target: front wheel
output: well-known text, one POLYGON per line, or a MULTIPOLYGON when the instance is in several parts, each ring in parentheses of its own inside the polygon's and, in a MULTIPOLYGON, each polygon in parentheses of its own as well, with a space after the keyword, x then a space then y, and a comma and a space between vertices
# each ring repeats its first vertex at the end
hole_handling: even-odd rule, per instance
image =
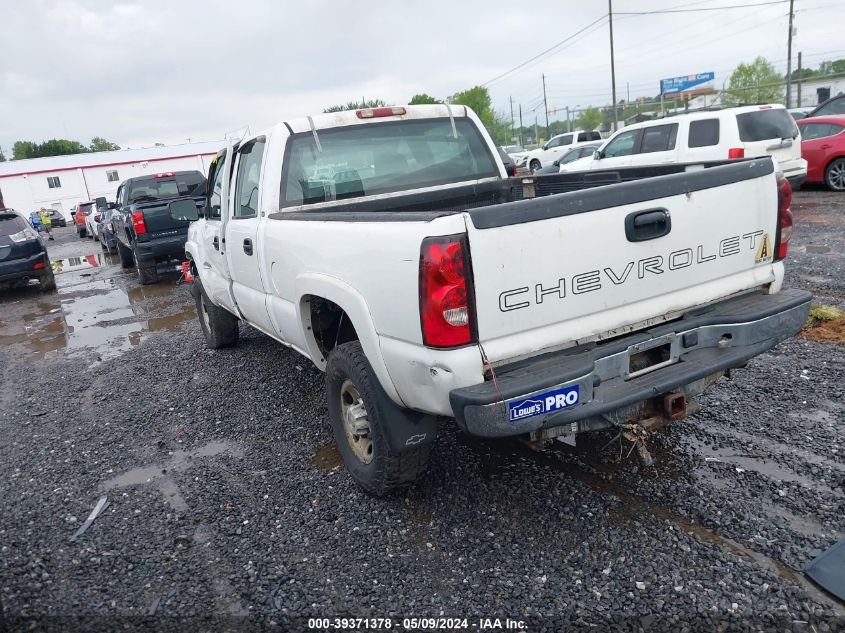
POLYGON ((78 228, 77 231, 79 238, 85 238, 86 236, 86 230, 83 226, 82 228, 78 228))
POLYGON ((825 180, 826 184, 831 190, 838 191, 845 191, 845 159, 839 158, 830 163, 826 169, 825 174, 825 180))
POLYGON ((431 454, 432 443, 413 445, 399 452, 391 446, 388 436, 388 425, 397 420, 388 419, 390 410, 394 416, 404 414, 389 403, 389 398, 380 385, 358 341, 353 341, 336 346, 329 354, 326 373, 326 385, 329 415, 336 443, 347 468, 357 483, 369 493, 380 496, 398 487, 415 482, 426 470, 431 454))
POLYGON ((192 290, 195 297, 196 309, 202 330, 208 346, 213 349, 232 347, 237 343, 239 335, 239 320, 226 310, 212 303, 208 298, 200 281, 196 279, 192 290))
POLYGON ((542 166, 539 160, 533 159, 530 163, 530 169, 532 173, 533 173, 539 170, 542 166))

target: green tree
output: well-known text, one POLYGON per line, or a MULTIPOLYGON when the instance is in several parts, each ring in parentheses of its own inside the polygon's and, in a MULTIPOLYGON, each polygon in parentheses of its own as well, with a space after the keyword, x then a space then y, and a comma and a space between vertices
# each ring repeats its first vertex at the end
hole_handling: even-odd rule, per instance
POLYGON ((420 93, 413 96, 409 101, 409 105, 432 104, 439 104, 443 101, 425 93, 420 93))
POLYGON ((472 109, 475 113, 488 128, 494 123, 496 118, 489 92, 485 87, 477 86, 467 90, 458 92, 448 97, 446 101, 450 104, 467 106, 472 109))
POLYGON ((576 126, 580 129, 587 131, 591 131, 596 129, 601 125, 603 118, 601 111, 595 107, 588 107, 580 112, 576 119, 576 126))
POLYGON ((772 65, 764 58, 758 56, 751 64, 739 64, 730 77, 729 86, 722 100, 725 106, 733 106, 744 104, 767 103, 778 103, 783 101, 784 95, 784 77, 777 73, 772 65))
POLYGON ((362 109, 369 108, 383 107, 387 105, 382 99, 373 99, 372 100, 352 101, 344 105, 334 105, 324 109, 323 112, 328 113, 362 109))
POLYGON ((7 160, 2 150, 2 148, 0 148, 0 162, 4 162, 7 160))
POLYGON ((121 150, 120 146, 103 138, 99 137, 93 137, 90 142, 89 150, 92 152, 110 151, 121 150))
POLYGON ((78 142, 65 139, 52 139, 41 143, 37 143, 29 141, 18 141, 13 144, 13 159, 17 160, 29 158, 36 158, 61 155, 84 153, 89 151, 86 146, 78 142))

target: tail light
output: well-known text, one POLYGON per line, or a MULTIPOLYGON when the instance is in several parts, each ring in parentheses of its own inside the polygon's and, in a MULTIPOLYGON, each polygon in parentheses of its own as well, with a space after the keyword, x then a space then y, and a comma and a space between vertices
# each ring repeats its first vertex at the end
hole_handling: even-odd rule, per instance
POLYGON ((45 263, 43 262, 39 262, 34 265, 33 269, 41 269, 45 268, 45 263))
POLYGON ((730 148, 728 151, 728 159, 735 159, 744 158, 745 154, 744 148, 730 148))
POLYGON ((778 261, 783 259, 787 256, 789 243, 794 227, 794 219, 791 209, 791 204, 793 196, 793 190, 788 180, 780 173, 777 180, 778 194, 778 225, 776 234, 774 260, 778 261))
POLYGON ((402 115, 406 114, 406 109, 403 107, 379 107, 377 108, 369 108, 356 111, 356 116, 360 119, 385 117, 390 116, 402 115))
POLYGON ((173 177, 175 176, 175 172, 163 172, 159 173, 155 173, 154 178, 160 178, 173 177))
POLYGON ((444 348, 470 344, 476 340, 474 304, 472 293, 472 279, 468 248, 465 234, 425 238, 421 245, 419 293, 421 322, 423 341, 426 346, 444 348))
POLYGON ((100 214, 96 214, 94 217, 94 221, 98 223, 101 221, 101 216, 100 214))
POLYGON ((143 213, 139 211, 135 211, 132 215, 132 219, 134 230, 136 235, 145 234, 147 233, 147 227, 146 229, 143 213))

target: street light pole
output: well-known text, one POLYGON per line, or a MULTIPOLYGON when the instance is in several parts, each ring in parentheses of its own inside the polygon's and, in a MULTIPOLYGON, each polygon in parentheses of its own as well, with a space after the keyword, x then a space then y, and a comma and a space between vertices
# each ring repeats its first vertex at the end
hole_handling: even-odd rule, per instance
POLYGON ((789 22, 788 45, 787 76, 786 74, 786 107, 787 109, 791 107, 791 83, 792 79, 791 75, 792 63, 792 48, 793 26, 793 16, 794 0, 790 0, 789 22))
POLYGON ((614 53, 613 36, 612 13, 612 0, 608 0, 609 36, 610 34, 610 56, 611 68, 613 112, 613 131, 615 132, 618 128, 618 116, 616 98, 616 87, 615 72, 614 53))
POLYGON ((522 116, 521 103, 519 105, 519 110, 520 132, 520 147, 524 148, 523 127, 523 120, 522 116))

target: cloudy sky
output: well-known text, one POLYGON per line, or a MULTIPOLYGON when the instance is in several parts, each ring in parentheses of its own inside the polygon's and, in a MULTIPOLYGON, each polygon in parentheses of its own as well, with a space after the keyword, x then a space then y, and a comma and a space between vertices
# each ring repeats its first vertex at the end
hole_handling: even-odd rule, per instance
MULTIPOLYGON (((357 2, 245 0, 221 2, 210 0, 63 0, 0 0, 0 23, 4 51, 0 59, 0 145, 9 156, 13 141, 69 138, 86 142, 93 136, 103 136, 125 147, 223 138, 226 133, 248 125, 254 130, 360 97, 381 98, 390 103, 404 103, 418 91, 442 97, 477 84, 488 84, 497 110, 509 111, 509 97, 522 106, 526 125, 541 111, 541 72, 546 74, 549 107, 602 105, 611 101, 606 0, 381 1, 357 2), (560 46, 502 78, 497 77, 563 41, 560 46)), ((783 73, 785 66, 789 0, 613 0, 618 98, 656 95, 660 78, 714 70, 719 87, 737 63, 763 54, 783 73), (688 11, 694 9, 751 4, 728 10, 688 11), (643 15, 624 14, 667 9, 684 11, 643 15)), ((803 50, 804 66, 844 57, 845 0, 795 0, 797 33, 793 51, 803 50)))

